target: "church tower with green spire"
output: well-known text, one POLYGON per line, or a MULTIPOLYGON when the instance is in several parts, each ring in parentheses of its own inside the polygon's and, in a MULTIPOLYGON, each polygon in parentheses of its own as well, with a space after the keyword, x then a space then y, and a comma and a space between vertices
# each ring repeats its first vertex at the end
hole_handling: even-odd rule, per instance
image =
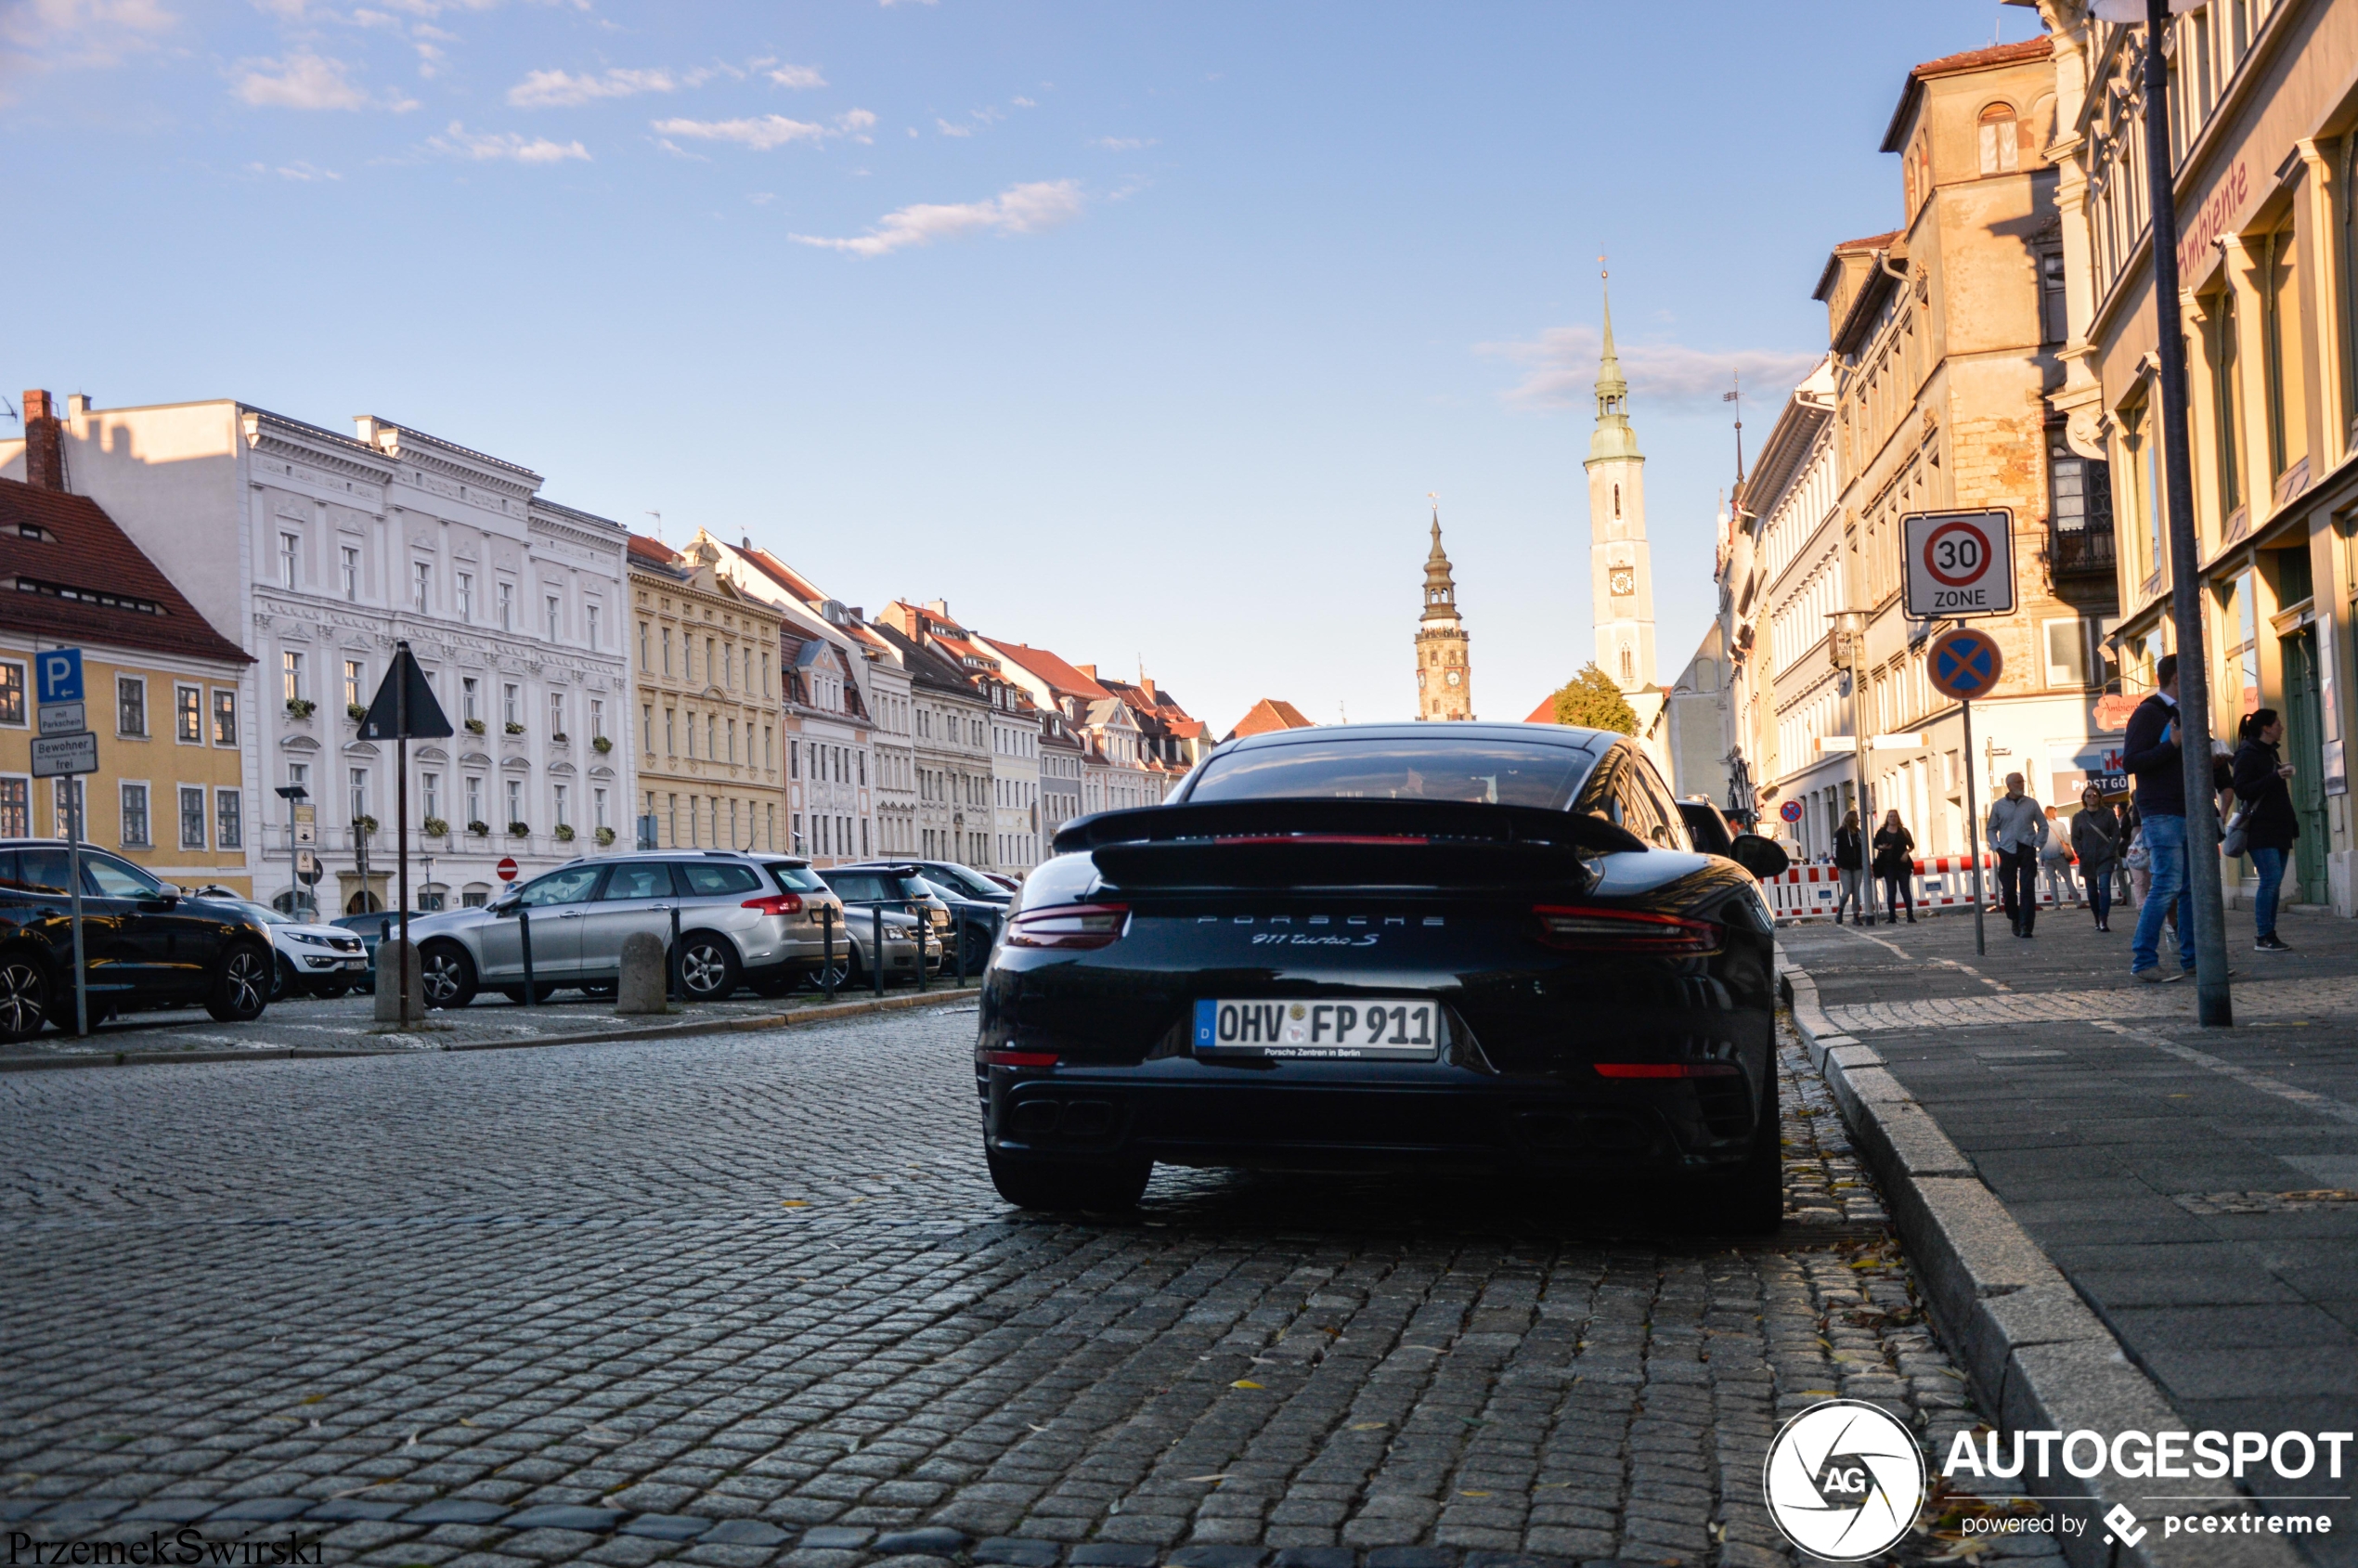
POLYGON ((1645 527, 1642 457, 1627 415, 1627 385, 1619 365, 1612 329, 1609 292, 1605 296, 1600 374, 1595 384, 1596 420, 1586 466, 1588 480, 1596 662, 1639 710, 1641 726, 1650 714, 1639 703, 1649 693, 1659 703, 1650 551, 1645 527))

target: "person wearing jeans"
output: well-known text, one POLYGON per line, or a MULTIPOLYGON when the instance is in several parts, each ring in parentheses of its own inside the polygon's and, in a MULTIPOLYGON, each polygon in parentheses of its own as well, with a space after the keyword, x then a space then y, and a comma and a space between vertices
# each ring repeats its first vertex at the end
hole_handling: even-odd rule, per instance
POLYGON ((2002 901, 2015 937, 2033 938, 2037 912, 2039 856, 2049 831, 2043 810, 2024 793, 2024 777, 2019 773, 2009 773, 2005 779, 2006 792, 1991 803, 1987 826, 1988 840, 1999 852, 2002 901))
MULTIPOLYGON (((2174 980, 2194 972, 2196 954, 2187 845, 2186 800, 2177 701, 2178 657, 2166 654, 2156 664, 2157 687, 2131 715, 2123 743, 2124 763, 2135 779, 2135 803, 2144 845, 2149 855, 2149 887, 2141 906, 2131 950, 2131 978, 2149 983, 2174 980), (2157 958, 2164 920, 2175 910, 2182 965, 2176 972, 2165 972, 2157 958)), ((2219 784, 2217 765, 2213 767, 2213 783, 2219 784)))
POLYGON ((2275 933, 2278 899, 2287 856, 2300 830, 2287 785, 2295 769, 2281 761, 2279 750, 2285 725, 2275 709, 2261 707, 2241 720, 2241 743, 2234 761, 2234 791, 2246 817, 2247 849, 2260 881, 2254 904, 2257 950, 2265 952, 2292 951, 2275 933))

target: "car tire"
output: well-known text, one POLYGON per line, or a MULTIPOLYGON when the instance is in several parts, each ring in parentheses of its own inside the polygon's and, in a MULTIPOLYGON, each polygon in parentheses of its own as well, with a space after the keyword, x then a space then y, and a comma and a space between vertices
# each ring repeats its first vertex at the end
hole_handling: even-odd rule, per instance
POLYGON ((206 998, 206 1011, 216 1021, 226 1023, 250 1022, 260 1017, 275 995, 278 963, 271 952, 249 941, 232 944, 224 954, 206 998))
POLYGON ((283 1001, 295 992, 297 985, 297 976, 291 961, 282 953, 275 955, 271 990, 267 1000, 272 1003, 283 1001))
POLYGON ((476 997, 479 982, 475 968, 465 948, 455 942, 446 940, 428 942, 420 952, 420 974, 426 1004, 430 1010, 466 1007, 476 997))
POLYGON ((333 1001, 343 998, 352 988, 348 982, 339 982, 321 987, 313 993, 319 999, 326 1001, 333 1001))
POLYGON ((1141 1159, 1075 1161, 1045 1161, 986 1148, 987 1165, 995 1189, 1004 1199, 1023 1209, 1047 1212, 1117 1213, 1135 1208, 1152 1174, 1152 1161, 1141 1159))
POLYGON ((683 935, 678 955, 678 980, 685 1000, 699 1002, 721 1001, 733 993, 740 986, 742 971, 733 944, 725 937, 705 930, 683 935))
MULTIPOLYGON (((537 1004, 547 1003, 560 988, 555 982, 536 981, 531 990, 533 1002, 537 1004)), ((499 988, 500 991, 512 1004, 525 1004, 527 992, 524 985, 511 985, 499 988)))
POLYGON ((617 995, 619 982, 609 980, 594 980, 582 983, 578 988, 586 997, 598 1000, 609 999, 617 995))
POLYGON ((32 952, 20 950, 0 955, 0 1042, 17 1043, 35 1036, 45 1020, 51 987, 48 969, 32 952))
POLYGON ((790 995, 799 988, 804 977, 799 971, 777 970, 748 980, 746 983, 757 996, 766 1000, 777 1000, 790 995))
POLYGON ((1701 1214, 1696 1215, 1700 1227, 1712 1233, 1755 1236, 1773 1235, 1783 1222, 1782 1147, 1779 1083, 1772 1057, 1751 1149, 1741 1163, 1705 1179, 1701 1214))

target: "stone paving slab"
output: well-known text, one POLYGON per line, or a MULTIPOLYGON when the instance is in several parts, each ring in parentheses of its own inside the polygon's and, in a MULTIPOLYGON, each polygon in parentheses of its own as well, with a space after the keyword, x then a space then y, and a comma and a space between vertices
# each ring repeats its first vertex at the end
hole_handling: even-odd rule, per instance
MULTIPOLYGON (((1788 1227, 1766 1242, 1686 1235, 1643 1192, 1528 1192, 1487 1181, 1309 1179, 1165 1170, 1128 1222, 1069 1224, 1006 1209, 982 1174, 968 1056, 974 1016, 938 1008, 775 1033, 570 1048, 0 1076, 0 1517, 38 1541, 123 1542, 180 1525, 129 1517, 161 1506, 211 1540, 315 1540, 330 1562, 692 1561, 842 1568, 993 1562, 1017 1568, 1512 1568, 1579 1562, 1791 1562, 1757 1485, 1765 1443, 1780 1420, 1830 1393, 1872 1397, 1912 1421, 1937 1451, 1977 1420, 1826 1095, 1796 1046, 1785 1053, 1788 1227)), ((1945 1497, 1908 1561, 1948 1553, 1974 1497, 1945 1497)))

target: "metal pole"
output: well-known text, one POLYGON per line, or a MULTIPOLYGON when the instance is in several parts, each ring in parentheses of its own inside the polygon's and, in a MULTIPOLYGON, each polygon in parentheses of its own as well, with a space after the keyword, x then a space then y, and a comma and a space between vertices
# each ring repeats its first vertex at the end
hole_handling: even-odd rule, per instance
POLYGON ((926 937, 930 926, 930 911, 926 905, 912 901, 907 906, 913 917, 917 940, 916 972, 916 988, 920 992, 927 989, 926 964, 924 950, 926 937))
POLYGON ((300 915, 302 898, 299 866, 299 852, 296 843, 297 827, 293 817, 296 802, 289 798, 286 802, 290 814, 288 828, 290 848, 290 904, 288 912, 291 917, 300 915))
MULTIPOLYGON (((873 936, 872 954, 875 960, 871 966, 874 995, 879 997, 883 996, 885 958, 884 937, 883 903, 880 900, 872 906, 873 936)), ((922 972, 923 962, 922 944, 918 950, 918 967, 922 972)))
POLYGON ((1974 754, 1971 723, 1971 701, 1960 699, 1963 721, 1963 754, 1965 762, 1968 844, 1972 861, 1973 901, 1976 955, 1986 954, 1985 922, 1985 896, 1976 779, 1976 761, 1974 754))
POLYGON ((75 993, 76 1036, 86 1037, 89 1033, 85 937, 81 872, 80 847, 83 833, 84 775, 67 775, 69 806, 70 895, 75 993))
MULTIPOLYGON (((1869 796, 1867 760, 1870 739, 1864 729, 1863 690, 1858 659, 1865 634, 1863 628, 1847 639, 1847 648, 1850 655, 1851 700, 1856 782, 1860 825, 1861 890, 1871 889, 1872 879, 1872 855, 1868 851, 1872 838, 1873 816, 1869 796)), ((1862 911, 1854 911, 1854 918, 1863 912, 1865 924, 1874 924, 1872 894, 1861 898, 1862 911)))
POLYGON ((2144 84, 2154 292, 2170 563, 2171 604, 2179 662, 2178 727, 2185 798, 2187 870, 2195 930, 2197 1020, 2209 1028, 2233 1024, 2219 857, 2219 826, 2211 772, 2209 693, 2200 608, 2199 557, 2195 527, 2184 349, 2179 312, 2179 241, 2167 99, 2168 71, 2163 48, 2169 24, 2169 0, 2147 0, 2144 84))
POLYGON ((671 1001, 684 1001, 682 957, 680 951, 680 914, 676 904, 669 910, 670 940, 667 965, 667 1000, 671 1001))
POLYGON ((396 720, 398 914, 399 928, 399 1028, 406 1031, 410 1020, 408 1009, 409 973, 408 925, 410 900, 408 854, 407 760, 408 718, 406 702, 407 670, 403 663, 410 654, 407 641, 396 642, 395 674, 396 720))
POLYGON ((529 910, 520 906, 517 913, 524 978, 524 1005, 530 1007, 536 1004, 535 976, 531 940, 529 933, 529 910))
POLYGON ((833 940, 834 912, 832 907, 823 905, 820 911, 821 923, 823 927, 823 959, 822 980, 827 1001, 831 1004, 836 1000, 836 978, 834 967, 833 940))

